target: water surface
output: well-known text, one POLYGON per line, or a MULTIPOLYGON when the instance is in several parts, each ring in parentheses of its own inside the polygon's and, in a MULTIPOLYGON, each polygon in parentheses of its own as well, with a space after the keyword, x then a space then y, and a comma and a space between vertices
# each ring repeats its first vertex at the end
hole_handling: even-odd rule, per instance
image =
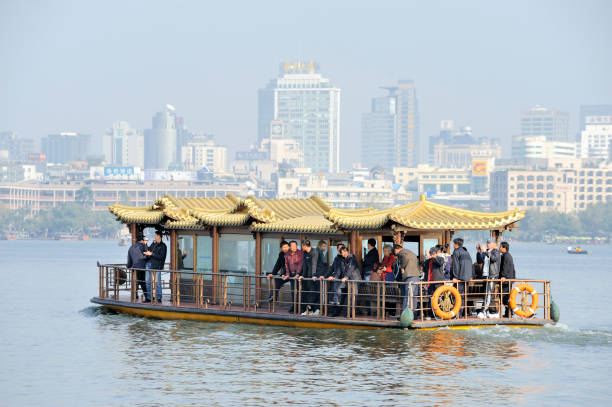
POLYGON ((0 241, 2 292, 0 296, 0 405, 15 406, 112 406, 288 405, 409 405, 413 403, 467 405, 606 405, 612 397, 612 317, 608 311, 611 299, 612 249, 608 246, 585 247, 592 253, 586 256, 566 255, 563 246, 513 245, 512 249, 519 277, 551 279, 553 298, 561 307, 562 319, 559 325, 540 328, 492 328, 463 331, 442 330, 425 332, 393 330, 362 331, 358 330, 289 328, 234 324, 152 320, 115 314, 89 303, 89 298, 97 294, 97 262, 122 262, 127 251, 115 242, 0 241))

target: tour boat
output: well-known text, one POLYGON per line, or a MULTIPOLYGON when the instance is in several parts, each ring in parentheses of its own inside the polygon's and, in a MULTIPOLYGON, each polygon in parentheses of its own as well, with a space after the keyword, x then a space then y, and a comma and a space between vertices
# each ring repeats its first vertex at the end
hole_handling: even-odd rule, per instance
POLYGON ((572 254, 588 254, 588 251, 583 249, 579 247, 573 247, 569 246, 567 249, 567 253, 572 254))
POLYGON ((138 293, 138 278, 144 274, 120 264, 98 264, 99 292, 91 301, 118 312, 144 317, 201 321, 236 322, 297 327, 374 329, 383 328, 432 329, 444 328, 461 329, 497 325, 516 327, 535 327, 558 321, 559 311, 551 297, 550 280, 498 280, 492 306, 499 306, 506 295, 510 297, 511 317, 496 316, 482 320, 476 316, 484 298, 484 280, 449 282, 346 281, 341 305, 330 303, 330 293, 336 282, 325 280, 295 279, 293 292, 289 283, 283 285, 277 295, 270 295, 279 276, 267 278, 279 254, 279 243, 284 240, 300 242, 309 239, 315 251, 319 242, 327 247, 325 260, 329 266, 336 255, 335 244, 343 242, 360 265, 368 239, 375 238, 380 256, 384 245, 400 244, 416 253, 422 262, 424 250, 437 244, 452 246, 453 235, 465 230, 488 230, 498 242, 504 231, 510 231, 525 214, 521 209, 498 213, 475 212, 434 203, 421 196, 419 201, 387 209, 338 209, 316 196, 304 199, 260 199, 252 196, 245 198, 232 196, 204 198, 174 197, 166 195, 145 208, 115 204, 109 208, 119 221, 128 225, 133 241, 148 228, 160 230, 166 238, 168 256, 166 269, 158 273, 150 273, 152 302, 143 302, 138 293), (408 307, 403 308, 404 292, 409 293, 408 307), (439 287, 434 291, 429 285, 438 283, 439 287))

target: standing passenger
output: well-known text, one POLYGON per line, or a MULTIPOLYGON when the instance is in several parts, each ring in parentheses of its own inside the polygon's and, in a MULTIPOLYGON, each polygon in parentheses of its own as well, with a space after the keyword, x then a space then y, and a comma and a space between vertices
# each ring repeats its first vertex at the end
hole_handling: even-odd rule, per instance
POLYGON ((321 239, 314 251, 312 262, 317 265, 313 267, 313 271, 312 280, 313 278, 312 290, 309 303, 310 302, 314 311, 310 315, 316 316, 320 314, 320 296, 321 284, 326 284, 323 280, 329 277, 329 269, 327 259, 327 243, 321 239))
POLYGON ((457 284, 459 293, 461 294, 465 305, 460 309, 458 317, 463 316, 463 309, 467 307, 464 296, 466 285, 471 280, 472 272, 472 260, 470 254, 463 246, 464 242, 462 238, 453 239, 454 249, 452 256, 452 261, 451 274, 453 283, 457 284))
MULTIPOLYGON (((291 289, 291 294, 292 302, 295 298, 295 279, 300 277, 302 271, 304 258, 303 257, 303 251, 298 249, 296 240, 289 243, 289 251, 285 255, 285 274, 283 277, 284 280, 290 279, 291 289)), ((293 304, 289 310, 289 314, 294 313, 294 307, 293 304)), ((300 313, 298 309, 296 314, 300 313)))
POLYGON ((486 283, 484 304, 483 309, 478 315, 479 318, 499 317, 499 314, 497 310, 491 315, 489 313, 489 309, 495 289, 496 282, 492 281, 499 278, 499 270, 501 259, 500 251, 496 247, 496 243, 491 241, 487 241, 487 249, 484 256, 483 276, 487 279, 486 283))
MULTIPOLYGON (((158 230, 155 233, 154 242, 149 246, 148 251, 144 253, 148 259, 148 269, 155 270, 164 270, 167 251, 167 246, 162 240, 162 232, 158 230)), ((157 295, 157 301, 161 303, 162 301, 162 289, 161 272, 155 272, 157 281, 156 287, 157 295)), ((146 282, 148 296, 146 300, 150 301, 151 288, 152 272, 147 272, 147 284, 146 282)))
POLYGON ((333 282, 332 287, 332 298, 330 304, 337 306, 344 302, 343 297, 344 297, 343 292, 346 287, 346 282, 349 280, 359 280, 361 276, 360 275, 359 267, 354 255, 350 254, 347 248, 343 246, 340 249, 339 253, 340 259, 337 263, 335 261, 336 266, 331 271, 331 275, 327 278, 333 282))
POLYGON ((142 234, 136 236, 136 242, 130 247, 128 251, 127 268, 131 268, 135 269, 136 277, 136 296, 138 291, 138 286, 142 289, 144 301, 147 302, 148 295, 146 283, 146 256, 144 253, 147 249, 146 240, 142 234))
POLYGON ((309 240, 304 240, 301 246, 303 254, 303 262, 302 271, 299 277, 300 282, 302 286, 301 301, 302 305, 305 306, 305 311, 300 315, 305 316, 310 315, 312 311, 311 301, 312 297, 312 288, 313 284, 311 280, 316 271, 317 263, 317 251, 312 249, 311 244, 309 240))
POLYGON ((378 251, 376 247, 376 239, 370 238, 367 243, 368 247, 368 251, 363 260, 362 263, 363 268, 362 279, 369 281, 372 273, 375 267, 379 262, 379 255, 378 251))
POLYGON ((500 246, 500 251, 502 254, 500 271, 501 279, 501 292, 504 293, 502 297, 502 304, 506 307, 505 312, 505 318, 511 318, 511 311, 509 305, 509 299, 512 285, 512 281, 507 281, 507 289, 508 290, 504 291, 505 279, 514 280, 516 276, 513 258, 509 251, 509 246, 508 242, 503 241, 500 246))

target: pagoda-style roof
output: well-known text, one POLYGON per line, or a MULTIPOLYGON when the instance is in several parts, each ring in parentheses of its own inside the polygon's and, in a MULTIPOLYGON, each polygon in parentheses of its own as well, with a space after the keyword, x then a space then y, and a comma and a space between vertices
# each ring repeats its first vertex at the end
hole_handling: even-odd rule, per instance
POLYGON ((424 196, 418 201, 409 204, 382 210, 372 208, 353 210, 333 208, 324 200, 315 196, 305 199, 260 199, 253 197, 241 198, 231 195, 219 198, 176 198, 166 195, 149 206, 143 207, 132 207, 116 204, 108 208, 121 222, 160 226, 167 229, 206 229, 214 226, 227 227, 241 227, 248 226, 251 231, 267 232, 326 233, 348 230, 404 229, 409 230, 502 230, 523 218, 525 213, 519 210, 496 213, 478 212, 455 208, 427 201, 424 196))

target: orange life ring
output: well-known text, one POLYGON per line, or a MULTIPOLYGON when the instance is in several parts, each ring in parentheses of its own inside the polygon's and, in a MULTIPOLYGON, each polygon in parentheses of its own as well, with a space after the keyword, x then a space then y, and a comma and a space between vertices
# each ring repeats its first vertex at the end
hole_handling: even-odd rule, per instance
MULTIPOLYGON (((432 296, 432 308, 437 316, 443 319, 450 319, 458 315, 460 309, 462 304, 461 296, 457 288, 451 285, 442 285, 436 289, 432 296), (448 302, 447 305, 447 310, 442 309, 440 302, 440 297, 446 293, 452 294, 455 300, 454 305, 452 309, 448 309, 448 302)), ((448 295, 444 301, 449 301, 448 295)))
POLYGON ((537 308, 538 302, 538 295, 535 289, 530 285, 526 283, 523 283, 516 286, 514 286, 510 294, 509 305, 513 313, 520 317, 526 318, 530 317, 535 314, 537 308), (528 292, 531 296, 531 304, 524 309, 517 305, 516 299, 518 294, 523 291, 528 292))

